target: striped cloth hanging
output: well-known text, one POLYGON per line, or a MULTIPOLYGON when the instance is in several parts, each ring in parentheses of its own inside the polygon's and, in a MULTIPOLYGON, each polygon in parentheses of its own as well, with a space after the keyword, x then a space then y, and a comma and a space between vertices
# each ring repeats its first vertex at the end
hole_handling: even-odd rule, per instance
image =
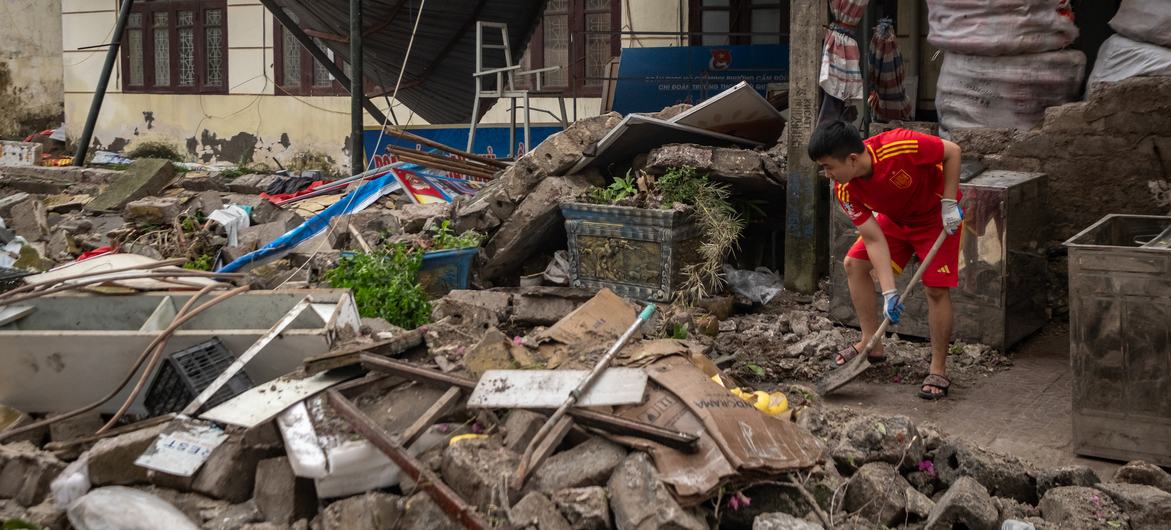
POLYGON ((912 108, 904 87, 905 71, 902 58, 898 46, 892 20, 884 17, 876 26, 870 43, 869 66, 868 76, 872 90, 868 100, 876 118, 883 121, 896 120, 910 120, 912 116, 912 108))

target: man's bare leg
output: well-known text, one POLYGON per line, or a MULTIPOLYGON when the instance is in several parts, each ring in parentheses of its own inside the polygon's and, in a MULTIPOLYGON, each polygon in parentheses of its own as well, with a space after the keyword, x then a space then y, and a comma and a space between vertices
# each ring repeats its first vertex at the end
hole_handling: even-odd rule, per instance
MULTIPOLYGON (((866 344, 875 333, 879 325, 877 302, 877 297, 871 272, 873 267, 870 261, 850 257, 846 257, 844 263, 852 302, 861 327, 862 335, 861 341, 854 346, 860 353, 866 344)), ((875 357, 882 356, 884 349, 880 338, 868 356, 875 357)))
MULTIPOLYGON (((930 340, 932 349, 932 355, 930 373, 946 376, 946 360, 953 327, 953 309, 950 297, 950 289, 946 288, 926 287, 929 315, 930 340)), ((939 395, 942 392, 935 388, 924 386, 923 391, 939 395)))

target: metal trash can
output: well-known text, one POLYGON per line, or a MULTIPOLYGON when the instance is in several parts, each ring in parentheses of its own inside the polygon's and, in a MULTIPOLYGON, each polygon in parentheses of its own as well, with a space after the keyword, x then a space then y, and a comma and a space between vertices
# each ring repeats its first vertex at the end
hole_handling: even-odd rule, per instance
POLYGON ((1171 466, 1171 247, 1171 216, 1108 215, 1064 243, 1069 250, 1069 282, 1071 361, 1074 378, 1073 399, 1073 427, 1074 451, 1082 455, 1124 460, 1140 459, 1163 466, 1171 466))

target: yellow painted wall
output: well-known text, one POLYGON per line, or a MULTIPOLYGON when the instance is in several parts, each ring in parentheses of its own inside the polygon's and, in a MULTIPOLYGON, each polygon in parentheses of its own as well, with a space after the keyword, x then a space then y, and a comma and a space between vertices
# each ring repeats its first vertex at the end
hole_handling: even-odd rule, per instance
POLYGON ((21 139, 28 134, 60 125, 62 111, 61 102, 63 87, 62 72, 60 0, 4 0, 0 5, 0 139, 21 139))
MULTIPOLYGON (((307 97, 275 95, 273 81, 272 17, 256 0, 228 0, 228 69, 229 95, 181 95, 121 93, 120 67, 116 66, 94 135, 94 142, 102 146, 130 149, 143 140, 166 140, 185 152, 195 161, 239 163, 247 145, 254 144, 253 162, 287 161, 299 153, 310 151, 324 154, 343 166, 349 162, 346 140, 349 134, 349 97, 307 97)), ((80 136, 100 73, 105 51, 78 49, 109 41, 116 18, 117 0, 62 0, 66 130, 71 137, 80 136)), ((623 0, 623 29, 647 31, 678 31, 679 0, 623 0)), ((599 97, 565 101, 570 120, 599 114, 602 106, 599 97)), ((674 36, 625 39, 623 46, 675 45, 679 40, 674 36)), ((508 101, 498 102, 486 115, 482 123, 508 123, 508 101)), ((557 112, 556 99, 534 99, 532 107, 557 112)), ((548 115, 534 111, 533 123, 551 123, 548 115)), ((395 105, 400 120, 411 114, 405 107, 395 105)), ((414 115, 408 125, 423 125, 427 123, 414 115)), ((385 102, 380 98, 374 102, 385 111, 385 102)), ((366 126, 379 126, 366 115, 366 126)))

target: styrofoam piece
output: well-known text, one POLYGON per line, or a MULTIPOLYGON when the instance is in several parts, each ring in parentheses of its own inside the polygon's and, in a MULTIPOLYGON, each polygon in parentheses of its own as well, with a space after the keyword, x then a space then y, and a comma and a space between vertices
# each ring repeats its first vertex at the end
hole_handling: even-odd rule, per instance
POLYGON ((286 452, 295 475, 299 477, 310 478, 321 478, 327 475, 327 459, 325 453, 319 444, 317 435, 304 402, 300 402, 287 409, 277 417, 277 425, 284 441, 286 452))

